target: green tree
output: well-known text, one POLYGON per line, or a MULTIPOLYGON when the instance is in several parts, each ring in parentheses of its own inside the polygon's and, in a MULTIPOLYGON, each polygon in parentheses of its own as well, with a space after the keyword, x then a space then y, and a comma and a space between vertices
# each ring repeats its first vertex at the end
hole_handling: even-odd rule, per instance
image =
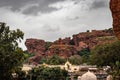
POLYGON ((68 57, 70 58, 68 59, 70 63, 75 64, 73 65, 78 65, 82 64, 82 60, 81 56, 77 55, 73 55, 75 56, 68 57))
POLYGON ((79 51, 78 50, 78 55, 82 56, 86 55, 90 55, 90 51, 89 48, 85 48, 83 49, 79 51))
POLYGON ((51 68, 42 66, 38 67, 40 68, 34 68, 29 72, 28 76, 29 80, 31 77, 31 80, 66 80, 67 76, 68 76, 68 72, 65 70, 63 70, 58 67, 51 68))
POLYGON ((23 34, 24 36, 23 32, 18 29, 16 30, 10 30, 8 25, 7 27, 5 23, 0 23, 0 79, 5 80, 13 80, 12 73, 16 73, 14 72, 19 68, 20 68, 21 63, 23 62, 24 58, 23 50, 22 49, 18 47, 18 41, 21 41, 23 38, 23 34))
POLYGON ((64 64, 66 61, 65 59, 58 56, 58 55, 54 55, 50 57, 49 57, 46 62, 47 64, 54 65, 64 64))
POLYGON ((99 45, 95 47, 92 51, 92 54, 90 60, 92 65, 93 64, 94 64, 98 66, 108 66, 106 65, 111 66, 111 71, 112 75, 118 76, 116 75, 120 76, 120 41, 116 40, 115 42, 111 43, 107 43, 103 45, 99 45))
POLYGON ((25 80, 26 78, 26 72, 21 70, 22 69, 20 69, 16 71, 17 76, 17 80, 25 80))
POLYGON ((52 42, 45 42, 45 48, 47 51, 52 44, 52 42))
POLYGON ((89 48, 85 48, 83 49, 79 51, 78 50, 78 55, 80 55, 82 59, 82 63, 86 63, 89 64, 89 58, 91 53, 90 52, 89 48))
POLYGON ((25 59, 24 63, 28 63, 26 64, 30 63, 29 59, 34 56, 35 56, 35 53, 30 53, 26 51, 24 51, 24 55, 25 59))
POLYGON ((103 45, 99 45, 97 46, 92 50, 91 61, 92 64, 95 64, 99 66, 103 66, 107 65, 111 66, 115 65, 116 61, 120 61, 120 41, 116 41, 112 43, 110 44, 111 43, 107 43, 103 45))
POLYGON ((119 80, 120 78, 120 61, 116 61, 115 65, 113 65, 113 70, 109 73, 113 75, 113 80, 119 80))
POLYGON ((47 63, 47 59, 44 57, 42 57, 39 63, 40 64, 47 63))

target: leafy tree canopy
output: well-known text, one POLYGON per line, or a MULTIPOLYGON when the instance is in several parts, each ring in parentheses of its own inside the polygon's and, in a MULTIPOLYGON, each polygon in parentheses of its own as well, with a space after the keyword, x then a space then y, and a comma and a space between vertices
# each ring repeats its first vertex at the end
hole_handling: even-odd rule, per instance
POLYGON ((68 76, 68 72, 65 70, 63 70, 58 67, 51 68, 42 66, 41 66, 37 68, 33 68, 29 73, 28 76, 29 80, 31 77, 31 80, 66 80, 67 76, 68 76))
POLYGON ((111 43, 107 43, 103 45, 99 45, 95 47, 92 51, 91 59, 91 63, 99 66, 103 66, 108 65, 112 67, 115 65, 116 61, 120 61, 120 41, 116 41, 112 43, 110 44, 111 43))
POLYGON ((49 56, 46 62, 47 64, 54 65, 64 64, 66 61, 65 59, 58 56, 58 55, 54 55, 50 57, 49 56))
POLYGON ((82 59, 82 63, 86 63, 89 64, 89 58, 91 54, 89 48, 85 48, 83 49, 79 51, 78 50, 78 55, 80 55, 82 59))
POLYGON ((73 65, 78 65, 82 64, 82 60, 81 56, 77 55, 73 55, 75 56, 68 57, 70 58, 68 59, 70 63, 75 64, 73 65))
POLYGON ((22 49, 18 47, 18 41, 21 41, 23 38, 23 34, 24 36, 23 32, 18 29, 16 30, 10 30, 8 25, 7 27, 5 23, 0 23, 0 78, 3 80, 13 80, 12 77, 12 73, 14 73, 20 66, 24 59, 23 49, 22 51, 22 49))

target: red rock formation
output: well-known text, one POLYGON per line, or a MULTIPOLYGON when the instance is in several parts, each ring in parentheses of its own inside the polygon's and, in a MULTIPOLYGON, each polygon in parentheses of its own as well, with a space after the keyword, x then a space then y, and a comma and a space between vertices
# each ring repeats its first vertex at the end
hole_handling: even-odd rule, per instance
POLYGON ((34 39, 30 38, 32 39, 27 39, 25 43, 26 47, 27 47, 27 51, 30 53, 32 53, 36 55, 34 56, 30 58, 29 57, 29 62, 34 63, 38 63, 43 55, 44 55, 45 51, 45 41, 44 40, 34 39))
POLYGON ((61 44, 69 45, 71 40, 71 38, 69 37, 64 38, 66 39, 62 39, 60 38, 52 43, 55 45, 56 44, 60 45, 61 44))
MULTIPOLYGON (((106 30, 92 30, 92 32, 85 32, 74 35, 73 36, 73 40, 75 44, 75 46, 79 47, 80 50, 82 48, 82 44, 81 46, 80 42, 84 43, 85 46, 85 43, 87 48, 87 44, 90 49, 91 49, 96 45, 100 43, 105 43, 105 40, 103 41, 98 40, 97 38, 105 36, 113 36, 113 33, 106 30)), ((107 39, 106 43, 108 41, 107 39)))
POLYGON ((45 50, 45 41, 44 40, 34 39, 30 38, 32 39, 27 39, 25 43, 26 47, 27 47, 27 51, 30 53, 38 53, 40 55, 44 54, 45 50))
POLYGON ((87 48, 91 49, 96 45, 100 45, 106 42, 112 42, 114 39, 113 34, 111 30, 94 30, 91 32, 87 32, 81 33, 74 35, 73 34, 73 39, 70 39, 70 37, 63 39, 60 38, 52 43, 49 44, 51 45, 45 44, 47 43, 43 40, 35 39, 27 39, 25 43, 26 46, 29 53, 36 53, 36 55, 30 58, 30 61, 33 62, 39 62, 39 60, 40 60, 42 56, 46 56, 46 57, 54 55, 57 55, 64 58, 67 58, 73 55, 77 55, 77 52, 85 48, 87 48), (47 45, 47 50, 46 48, 47 45))
POLYGON ((77 51, 75 47, 70 45, 52 45, 49 49, 46 54, 48 56, 57 55, 64 58, 67 58, 74 55, 77 55, 77 51))
POLYGON ((77 50, 82 50, 82 49, 90 47, 85 43, 86 42, 80 41, 78 45, 80 45, 78 47, 80 48, 77 50))
POLYGON ((112 13, 113 21, 113 29, 115 34, 118 38, 120 41, 120 0, 111 0, 110 3, 110 8, 112 13))

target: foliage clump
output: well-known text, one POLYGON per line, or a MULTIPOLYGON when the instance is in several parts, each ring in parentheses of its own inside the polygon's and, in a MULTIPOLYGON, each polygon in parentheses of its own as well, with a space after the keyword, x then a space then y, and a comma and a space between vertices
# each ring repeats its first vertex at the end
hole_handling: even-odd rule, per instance
POLYGON ((28 77, 29 79, 32 80, 66 80, 67 76, 68 76, 68 72, 65 70, 63 70, 58 67, 56 67, 52 68, 43 66, 39 66, 38 68, 33 68, 30 72, 29 70, 28 77))
POLYGON ((5 23, 0 23, 0 79, 5 80, 13 80, 13 76, 11 75, 14 73, 19 69, 20 69, 20 67, 24 59, 25 59, 23 50, 18 46, 18 42, 22 40, 23 38, 24 33, 18 29, 16 30, 10 30, 8 25, 7 27, 5 23))
POLYGON ((92 64, 96 65, 100 67, 101 66, 111 66, 111 70, 110 73, 114 76, 120 76, 120 41, 116 40, 115 42, 111 43, 107 43, 103 45, 99 45, 94 48, 91 53, 92 53, 90 58, 91 64, 92 64))

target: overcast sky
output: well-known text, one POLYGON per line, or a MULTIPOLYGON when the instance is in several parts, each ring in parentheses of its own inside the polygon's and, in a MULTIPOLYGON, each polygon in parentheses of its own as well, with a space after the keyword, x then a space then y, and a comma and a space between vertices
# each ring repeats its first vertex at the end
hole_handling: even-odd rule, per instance
MULTIPOLYGON (((0 22, 4 22, 8 24, 6 25, 9 25, 11 29, 15 29, 19 28, 20 29, 25 33, 24 40, 27 38, 34 38, 43 39, 47 41, 53 41, 59 38, 60 37, 64 38, 65 37, 70 37, 74 34, 76 34, 80 32, 83 32, 87 30, 98 29, 104 29, 112 27, 112 20, 111 13, 109 9, 109 0, 0 0, 0 22)), ((24 44, 20 45, 25 49, 25 48, 24 44)))

